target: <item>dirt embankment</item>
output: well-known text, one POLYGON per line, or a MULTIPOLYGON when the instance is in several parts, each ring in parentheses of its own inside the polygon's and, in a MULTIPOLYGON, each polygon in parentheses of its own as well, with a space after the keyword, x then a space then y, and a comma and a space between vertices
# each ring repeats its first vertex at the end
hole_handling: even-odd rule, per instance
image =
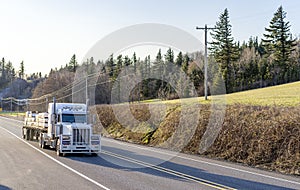
MULTIPOLYGON (((252 166, 294 175, 300 175, 300 107, 270 107, 256 106, 234 105, 226 105, 224 119, 221 125, 221 129, 214 142, 202 155, 214 158, 218 158, 246 164, 252 166)), ((98 125, 98 129, 106 136, 140 144, 166 148, 193 154, 199 154, 201 139, 207 128, 209 122, 214 111, 210 105, 202 105, 196 108, 191 105, 184 107, 180 105, 172 104, 164 106, 159 105, 137 104, 132 104, 129 108, 124 105, 100 105, 96 107, 97 112, 103 128, 98 125)))

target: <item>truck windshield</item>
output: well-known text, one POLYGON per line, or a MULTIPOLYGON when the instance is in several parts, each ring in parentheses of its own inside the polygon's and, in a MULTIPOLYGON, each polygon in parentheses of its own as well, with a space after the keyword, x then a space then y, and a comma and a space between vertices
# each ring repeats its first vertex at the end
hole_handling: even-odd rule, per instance
POLYGON ((62 114, 62 122, 78 123, 85 123, 86 121, 86 115, 82 114, 62 114))

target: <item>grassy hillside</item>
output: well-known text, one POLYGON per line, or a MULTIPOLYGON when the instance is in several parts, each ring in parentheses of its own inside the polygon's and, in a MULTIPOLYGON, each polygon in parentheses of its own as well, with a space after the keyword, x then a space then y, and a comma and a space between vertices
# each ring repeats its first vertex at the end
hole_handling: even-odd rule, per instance
MULTIPOLYGON (((182 101, 188 101, 186 102, 194 103, 198 102, 202 104, 210 104, 214 101, 222 101, 229 105, 236 104, 250 105, 263 106, 300 106, 300 81, 292 83, 281 85, 246 91, 229 94, 221 96, 209 96, 207 101, 204 100, 204 97, 192 98, 185 99, 182 101)), ((172 104, 181 103, 179 102, 183 100, 172 100, 162 102, 158 102, 158 100, 149 100, 144 103, 168 103, 172 104)))
POLYGON ((300 82, 296 82, 292 83, 281 85, 252 90, 241 92, 226 95, 226 99, 229 104, 233 104, 238 103, 248 105, 272 106, 300 106, 300 82))
POLYGON ((204 101, 203 98, 191 98, 182 100, 186 103, 183 107, 179 100, 165 101, 161 102, 156 100, 140 103, 135 103, 130 105, 130 109, 124 105, 99 105, 95 107, 102 125, 98 125, 98 130, 102 130, 103 134, 110 137, 131 142, 175 150, 193 154, 200 154, 199 152, 201 139, 207 128, 209 122, 214 111, 211 102, 226 100, 225 115, 224 120, 221 125, 221 129, 216 139, 211 147, 201 154, 210 157, 223 159, 242 163, 253 166, 295 175, 300 175, 300 96, 300 82, 261 89, 242 92, 227 95, 222 98, 222 96, 209 97, 210 101, 204 101), (179 123, 180 121, 186 128, 180 128, 179 123), (115 109, 120 111, 117 118, 115 109), (192 106, 199 105, 196 111, 192 106), (199 113, 199 117, 195 117, 195 112, 199 113), (191 127, 198 122, 196 128, 191 127), (186 117, 182 117, 183 111, 186 117), (120 122, 120 118, 126 119, 120 122), (131 114, 134 119, 130 118, 131 114))

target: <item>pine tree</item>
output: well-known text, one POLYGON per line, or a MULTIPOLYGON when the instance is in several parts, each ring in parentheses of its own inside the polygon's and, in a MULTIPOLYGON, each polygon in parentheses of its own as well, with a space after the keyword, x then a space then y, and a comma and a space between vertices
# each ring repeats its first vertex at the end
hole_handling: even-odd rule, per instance
POLYGON ((162 58, 161 50, 160 48, 157 54, 154 63, 153 61, 152 72, 155 73, 156 77, 156 83, 154 88, 156 92, 158 91, 163 84, 163 82, 164 66, 162 58))
POLYGON ((183 56, 181 51, 180 51, 177 57, 175 62, 177 66, 181 67, 183 63, 183 56))
POLYGON ((122 56, 121 54, 117 56, 116 65, 117 69, 115 71, 115 77, 119 76, 118 75, 121 71, 123 65, 123 61, 122 56))
POLYGON ((165 55, 165 59, 166 63, 174 63, 174 53, 172 49, 170 48, 169 48, 166 53, 165 55))
POLYGON ((7 81, 11 81, 14 77, 15 73, 14 69, 12 65, 12 62, 10 61, 9 60, 5 66, 5 70, 6 74, 5 73, 6 79, 7 81))
MULTIPOLYGON (((165 63, 164 67, 165 67, 163 75, 167 77, 167 79, 170 73, 171 75, 172 69, 174 68, 172 68, 174 61, 174 51, 170 48, 169 48, 164 56, 165 58, 165 63)), ((170 94, 171 88, 169 84, 167 86, 166 84, 166 89, 168 93, 168 97, 170 94)), ((164 89, 164 86, 163 87, 164 89)))
POLYGON ((124 59, 124 66, 128 66, 131 65, 131 61, 127 55, 126 55, 124 59))
POLYGON ((190 59, 188 55, 189 54, 185 54, 183 60, 182 68, 185 73, 187 74, 189 65, 190 59))
POLYGON ((213 41, 211 44, 211 48, 210 49, 213 56, 215 60, 219 65, 219 69, 225 82, 226 88, 226 92, 229 93, 233 91, 233 78, 234 72, 233 67, 233 63, 237 60, 238 56, 238 50, 234 42, 234 40, 231 33, 231 25, 229 19, 229 14, 227 9, 225 9, 223 13, 220 15, 219 20, 215 25, 215 29, 211 34, 213 41))
POLYGON ((2 83, 4 81, 6 77, 5 74, 5 68, 6 62, 5 64, 5 59, 3 56, 1 64, 1 73, 2 71, 1 79, 2 83))
POLYGON ((275 13, 272 19, 268 28, 265 28, 266 34, 264 34, 265 39, 262 40, 267 54, 266 56, 274 56, 274 63, 269 63, 272 65, 274 73, 274 77, 273 81, 275 84, 280 83, 287 82, 285 75, 287 71, 291 53, 296 45, 295 43, 295 39, 292 39, 292 36, 290 32, 290 23, 285 21, 286 13, 283 9, 281 5, 275 13))
POLYGON ((137 63, 137 59, 135 51, 132 58, 133 67, 134 73, 136 73, 137 63))
POLYGON ((106 64, 106 67, 108 71, 110 77, 113 77, 115 68, 114 69, 115 65, 113 57, 113 55, 112 53, 108 59, 105 64, 106 64))
MULTIPOLYGON (((186 53, 183 58, 183 62, 181 67, 183 71, 187 76, 188 72, 188 71, 190 59, 187 53, 186 53)), ((189 98, 190 89, 188 84, 184 84, 183 91, 183 96, 187 98, 188 96, 189 98)))
POLYGON ((142 82, 143 94, 145 97, 149 97, 150 93, 149 88, 149 82, 148 78, 150 75, 150 55, 149 55, 145 57, 144 62, 144 68, 142 72, 142 77, 143 81, 142 82))
POLYGON ((25 75, 24 71, 25 73, 24 64, 23 60, 20 64, 19 77, 19 78, 23 79, 24 77, 24 73, 25 75))
POLYGON ((74 53, 73 56, 72 56, 68 65, 68 70, 75 73, 78 66, 78 64, 76 59, 76 55, 74 53))

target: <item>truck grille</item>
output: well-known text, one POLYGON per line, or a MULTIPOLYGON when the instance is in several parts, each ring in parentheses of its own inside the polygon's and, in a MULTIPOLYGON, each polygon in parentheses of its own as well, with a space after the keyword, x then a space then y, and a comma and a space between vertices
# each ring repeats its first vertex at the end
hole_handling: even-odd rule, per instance
POLYGON ((89 145, 90 139, 90 130, 88 129, 73 129, 73 145, 89 145))

